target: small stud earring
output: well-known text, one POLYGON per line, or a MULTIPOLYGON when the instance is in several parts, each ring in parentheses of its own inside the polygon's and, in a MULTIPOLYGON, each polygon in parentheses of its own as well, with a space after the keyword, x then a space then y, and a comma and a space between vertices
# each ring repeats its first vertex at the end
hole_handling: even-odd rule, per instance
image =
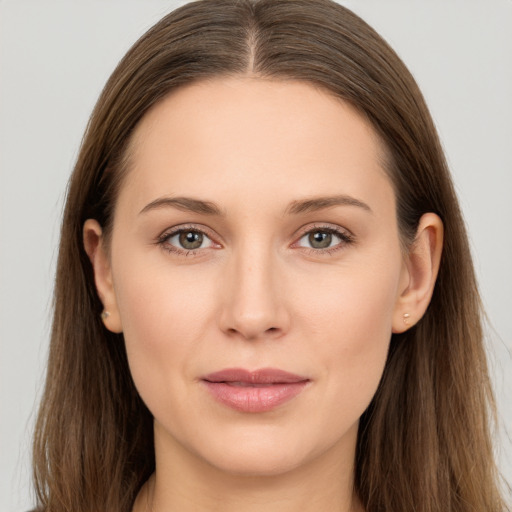
POLYGON ((403 320, 404 324, 408 325, 408 319, 410 318, 410 314, 408 313, 404 313, 403 318, 403 320))
POLYGON ((103 311, 101 314, 101 316, 102 320, 106 320, 110 315, 110 313, 108 311, 104 310, 103 311))

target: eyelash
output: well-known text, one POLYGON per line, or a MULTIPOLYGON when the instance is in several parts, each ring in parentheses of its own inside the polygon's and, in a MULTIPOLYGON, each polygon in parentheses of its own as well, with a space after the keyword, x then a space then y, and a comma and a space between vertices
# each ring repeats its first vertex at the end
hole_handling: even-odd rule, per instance
MULTIPOLYGON (((345 230, 340 229, 332 226, 319 225, 315 225, 302 231, 296 242, 291 245, 300 247, 309 254, 317 256, 326 256, 331 255, 351 244, 355 242, 354 236, 345 230), (296 245, 306 236, 316 232, 320 232, 332 234, 339 238, 340 242, 331 247, 322 249, 318 248, 300 246, 296 245)), ((201 234, 210 240, 212 244, 216 244, 208 233, 203 229, 193 225, 188 226, 181 226, 165 232, 157 238, 156 244, 169 253, 187 257, 197 255, 199 249, 181 249, 169 243, 169 239, 182 233, 192 232, 201 234)))
POLYGON ((212 237, 203 229, 193 225, 188 226, 184 225, 167 231, 160 235, 156 241, 156 244, 160 246, 164 250, 172 254, 176 254, 180 256, 196 256, 199 249, 181 249, 169 243, 169 239, 181 233, 189 233, 189 232, 202 234, 213 243, 212 237))
POLYGON ((329 256, 343 249, 347 246, 353 244, 355 240, 354 236, 346 230, 344 230, 332 226, 320 225, 314 225, 304 230, 296 242, 294 242, 294 246, 307 235, 317 232, 329 233, 339 238, 340 242, 331 247, 323 249, 308 247, 302 247, 303 250, 312 255, 329 256))

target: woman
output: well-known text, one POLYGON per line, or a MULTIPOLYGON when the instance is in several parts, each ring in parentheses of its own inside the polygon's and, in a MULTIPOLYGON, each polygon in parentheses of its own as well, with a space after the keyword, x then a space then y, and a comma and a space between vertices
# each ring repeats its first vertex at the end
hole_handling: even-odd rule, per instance
POLYGON ((327 0, 206 1, 189 4, 165 17, 133 46, 110 78, 93 113, 71 181, 63 223, 55 296, 55 311, 47 383, 36 430, 34 457, 39 506, 45 511, 144 510, 399 510, 438 511, 503 510, 489 436, 489 412, 492 402, 482 341, 479 300, 464 227, 437 134, 416 84, 397 56, 372 29, 349 11, 327 0))

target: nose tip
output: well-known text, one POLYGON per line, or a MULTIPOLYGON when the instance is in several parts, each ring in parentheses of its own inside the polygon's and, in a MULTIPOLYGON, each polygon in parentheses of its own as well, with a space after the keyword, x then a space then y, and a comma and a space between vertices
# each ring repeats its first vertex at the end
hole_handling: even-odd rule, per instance
POLYGON ((283 331, 282 327, 271 325, 273 319, 262 315, 246 315, 240 314, 235 319, 234 317, 230 327, 225 330, 229 335, 234 336, 239 335, 243 338, 249 340, 255 340, 259 338, 276 338, 280 336, 283 331))

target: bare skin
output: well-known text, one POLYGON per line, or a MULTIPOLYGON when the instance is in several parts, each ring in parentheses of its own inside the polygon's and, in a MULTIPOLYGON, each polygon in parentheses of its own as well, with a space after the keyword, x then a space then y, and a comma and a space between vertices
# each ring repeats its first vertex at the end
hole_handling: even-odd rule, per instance
POLYGON ((402 332, 420 319, 429 304, 439 265, 443 233, 442 223, 434 213, 422 216, 414 245, 404 254, 397 226, 393 188, 382 167, 382 145, 370 125, 349 106, 308 84, 247 77, 213 79, 177 90, 151 110, 138 125, 130 149, 130 168, 116 204, 111 248, 104 246, 101 226, 91 218, 84 224, 84 243, 94 268, 97 291, 110 316, 104 320, 106 328, 124 334, 130 368, 138 391, 155 418, 156 472, 137 497, 133 512, 261 511, 272 512, 355 512, 363 510, 353 492, 354 460, 359 419, 374 395, 383 371, 392 332, 402 332), (297 396, 271 410, 257 413, 236 410, 216 400, 205 388, 204 375, 227 368, 261 369, 278 368, 307 378, 307 384, 297 396))

